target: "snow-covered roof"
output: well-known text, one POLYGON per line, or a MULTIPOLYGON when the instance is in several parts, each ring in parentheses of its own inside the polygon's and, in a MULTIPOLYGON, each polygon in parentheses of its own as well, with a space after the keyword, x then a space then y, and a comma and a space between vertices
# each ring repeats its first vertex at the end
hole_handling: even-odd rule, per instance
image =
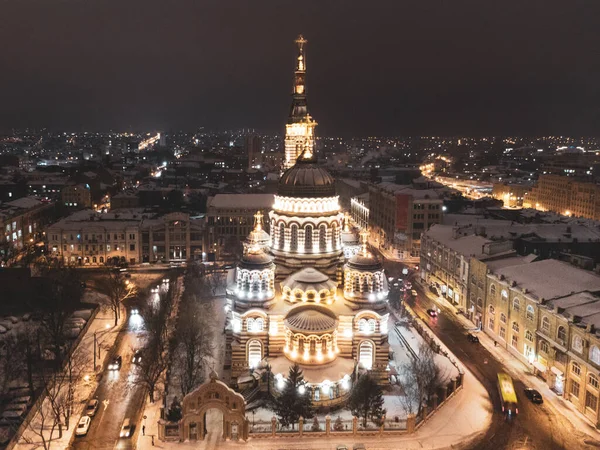
POLYGON ((474 256, 482 254, 484 245, 493 241, 481 236, 473 235, 453 237, 453 227, 445 225, 435 224, 425 234, 451 249, 462 255, 469 256, 474 256))
POLYGON ((281 283, 281 285, 290 288, 293 292, 295 288, 305 292, 309 290, 314 290, 318 292, 325 289, 329 290, 331 292, 335 292, 337 284, 326 275, 314 268, 308 267, 292 274, 281 283))
POLYGON ((503 276, 510 282, 515 282, 519 288, 526 289, 531 295, 548 300, 585 291, 600 291, 600 276, 593 273, 573 266, 565 262, 550 259, 534 262, 528 264, 499 268, 494 273, 499 276, 503 276))
POLYGON ((397 194, 402 194, 409 195, 417 199, 442 199, 443 193, 453 190, 447 187, 436 189, 417 189, 409 185, 400 185, 395 183, 385 182, 381 182, 377 186, 389 192, 397 194))
MULTIPOLYGON (((332 382, 336 382, 344 378, 345 375, 351 375, 354 369, 355 363, 354 359, 340 357, 338 356, 335 360, 327 364, 322 364, 315 366, 301 365, 305 381, 312 384, 316 384, 328 380, 332 382)), ((269 363, 271 366, 271 372, 275 374, 281 373, 285 378, 289 372, 289 367, 294 364, 284 356, 280 356, 275 358, 269 358, 269 363)))
POLYGON ((274 194, 217 194, 213 197, 209 198, 209 207, 217 208, 221 208, 254 210, 271 208, 274 203, 274 194))

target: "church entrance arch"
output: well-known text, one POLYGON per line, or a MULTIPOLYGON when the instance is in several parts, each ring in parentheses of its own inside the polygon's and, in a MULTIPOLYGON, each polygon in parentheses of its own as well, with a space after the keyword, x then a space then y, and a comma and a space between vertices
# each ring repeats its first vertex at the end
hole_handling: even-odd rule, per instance
POLYGON ((213 372, 208 381, 184 397, 183 402, 183 415, 180 430, 182 440, 203 440, 209 434, 218 433, 223 440, 229 439, 236 440, 248 440, 248 422, 245 417, 245 401, 242 395, 234 391, 218 379, 217 375, 213 372))

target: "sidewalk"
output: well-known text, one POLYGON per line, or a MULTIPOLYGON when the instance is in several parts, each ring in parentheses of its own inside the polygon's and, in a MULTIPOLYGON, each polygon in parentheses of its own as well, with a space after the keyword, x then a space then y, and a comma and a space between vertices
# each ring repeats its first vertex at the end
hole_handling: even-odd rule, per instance
MULTIPOLYGON (((600 439, 600 431, 569 402, 550 389, 545 381, 533 374, 531 366, 524 363, 518 359, 505 348, 499 345, 495 347, 493 339, 483 331, 477 334, 480 340, 480 344, 484 346, 497 360, 505 366, 506 370, 512 377, 517 379, 525 384, 538 390, 543 396, 545 405, 549 405, 559 414, 566 418, 576 429, 588 434, 595 439, 600 439)), ((427 290, 420 280, 414 279, 423 289, 427 296, 453 313, 458 319, 465 329, 474 329, 475 325, 462 314, 456 314, 457 310, 455 306, 442 297, 436 297, 427 290)))
MULTIPOLYGON (((52 435, 51 448, 68 448, 84 407, 91 395, 95 392, 97 385, 94 367, 94 334, 96 334, 96 341, 100 349, 100 358, 96 358, 96 366, 102 368, 105 359, 113 345, 122 326, 127 316, 124 312, 121 316, 119 324, 115 327, 112 312, 107 310, 98 312, 79 344, 73 353, 85 355, 84 367, 81 373, 88 378, 79 382, 75 387, 71 416, 68 430, 63 427, 62 437, 58 439, 58 426, 52 435)), ((20 450, 31 450, 43 448, 40 432, 42 419, 39 412, 32 420, 20 437, 18 443, 12 448, 20 450)), ((50 428, 51 424, 49 400, 46 399, 42 405, 42 409, 46 411, 44 436, 47 441, 50 437, 50 428)), ((68 383, 62 388, 68 390, 68 383)))
POLYGON ((159 416, 160 402, 147 406, 145 413, 146 417, 146 436, 138 436, 137 450, 150 450, 154 448, 173 450, 191 449, 206 450, 220 449, 227 450, 236 449, 285 450, 334 450, 338 444, 352 445, 358 443, 364 443, 369 450, 386 449, 432 449, 467 448, 471 443, 484 435, 492 420, 492 409, 485 389, 468 370, 465 374, 464 388, 452 398, 412 435, 400 436, 366 437, 350 437, 290 438, 249 439, 247 443, 230 441, 221 441, 219 436, 211 435, 210 430, 206 440, 195 442, 162 442, 157 439, 157 420, 159 416), (151 442, 151 434, 155 434, 155 446, 151 442), (462 420, 455 420, 458 416, 462 420))

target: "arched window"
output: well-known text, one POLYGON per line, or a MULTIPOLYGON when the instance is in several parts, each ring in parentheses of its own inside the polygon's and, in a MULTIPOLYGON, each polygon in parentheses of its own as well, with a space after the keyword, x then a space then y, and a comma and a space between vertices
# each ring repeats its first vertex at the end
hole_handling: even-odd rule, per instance
POLYGON ((528 305, 526 309, 526 316, 528 320, 533 321, 534 319, 534 308, 532 305, 528 305))
POLYGON ((578 351, 576 352, 581 353, 583 349, 583 341, 581 337, 577 335, 576 334, 573 338, 573 342, 572 344, 573 350, 578 351))
POLYGON ((360 333, 361 332, 365 332, 367 329, 367 323, 366 319, 360 319, 358 325, 360 333))
POLYGON ((520 332, 519 331, 519 324, 517 322, 513 322, 512 325, 512 330, 516 333, 520 332))
POLYGON ((254 331, 254 319, 252 318, 248 318, 246 321, 246 323, 247 331, 250 332, 254 331))
POLYGON ((312 252, 313 244, 312 240, 313 236, 313 229, 312 225, 307 225, 305 228, 305 251, 308 252, 312 252))
POLYGON ((596 346, 595 345, 590 348, 589 356, 591 361, 596 364, 600 366, 600 349, 596 346))
POLYGON ((572 362, 571 368, 571 372, 576 375, 579 376, 581 373, 581 366, 576 362, 572 362))
POLYGON ((489 305, 489 314, 494 315, 495 313, 495 309, 493 305, 489 305))
POLYGON ((248 364, 250 368, 254 368, 258 366, 258 365, 262 359, 262 343, 255 339, 248 342, 248 364))
POLYGON ((566 331, 565 327, 561 326, 558 327, 557 336, 558 340, 562 342, 564 346, 564 344, 566 341, 566 331))
POLYGON ((282 222, 279 226, 279 249, 282 250, 284 249, 285 243, 285 226, 282 222))
POLYGON ((254 331, 257 332, 262 332, 264 329, 264 320, 261 318, 256 318, 254 324, 254 331))
POLYGON ((479 296, 477 299, 477 307, 481 309, 483 308, 483 301, 479 296))
POLYGON ((493 283, 490 287, 490 295, 493 297, 495 297, 496 293, 496 287, 493 283))
POLYGON ((515 312, 519 312, 520 310, 520 302, 519 298, 515 297, 513 300, 513 308, 515 312))
POLYGON ((505 314, 503 313, 501 313, 500 316, 500 320, 502 323, 506 323, 507 322, 507 318, 505 314))
POLYGON ((104 263, 104 257, 101 256, 99 259, 100 264, 101 263, 104 263))
POLYGON ((370 370, 372 369, 374 352, 373 345, 370 341, 363 341, 359 347, 359 362, 365 369, 370 370))
POLYGON ((546 332, 549 332, 550 328, 550 320, 547 318, 549 317, 543 317, 542 320, 542 330, 546 332))
POLYGON ((599 389, 600 385, 599 381, 597 376, 591 373, 588 376, 588 385, 594 388, 595 389, 599 389))
POLYGON ((376 328, 376 321, 373 319, 369 319, 368 322, 368 331, 372 333, 374 333, 376 328))
POLYGON ((530 330, 526 330, 525 335, 525 339, 530 342, 533 342, 533 335, 531 331, 530 330))
POLYGON ((337 248, 337 224, 334 222, 331 227, 331 236, 332 248, 335 249, 337 248))
POLYGON ((548 354, 549 348, 549 347, 547 342, 542 340, 541 342, 540 340, 540 351, 544 352, 544 353, 548 354))
POLYGON ((290 250, 293 251, 297 251, 298 247, 298 226, 294 223, 290 228, 291 233, 290 242, 290 250))
POLYGON ((319 228, 319 248, 321 252, 325 252, 326 250, 326 232, 327 230, 326 225, 321 225, 319 228))

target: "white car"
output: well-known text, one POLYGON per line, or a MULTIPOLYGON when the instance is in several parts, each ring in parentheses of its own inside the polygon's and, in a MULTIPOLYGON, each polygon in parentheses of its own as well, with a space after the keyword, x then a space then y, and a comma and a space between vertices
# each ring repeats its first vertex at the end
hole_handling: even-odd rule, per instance
POLYGON ((91 422, 91 418, 87 415, 83 415, 85 416, 82 416, 78 424, 75 432, 76 436, 85 436, 88 432, 91 422))
POLYGON ((123 438, 129 438, 131 434, 132 428, 131 423, 129 418, 125 418, 120 432, 120 437, 123 438))

